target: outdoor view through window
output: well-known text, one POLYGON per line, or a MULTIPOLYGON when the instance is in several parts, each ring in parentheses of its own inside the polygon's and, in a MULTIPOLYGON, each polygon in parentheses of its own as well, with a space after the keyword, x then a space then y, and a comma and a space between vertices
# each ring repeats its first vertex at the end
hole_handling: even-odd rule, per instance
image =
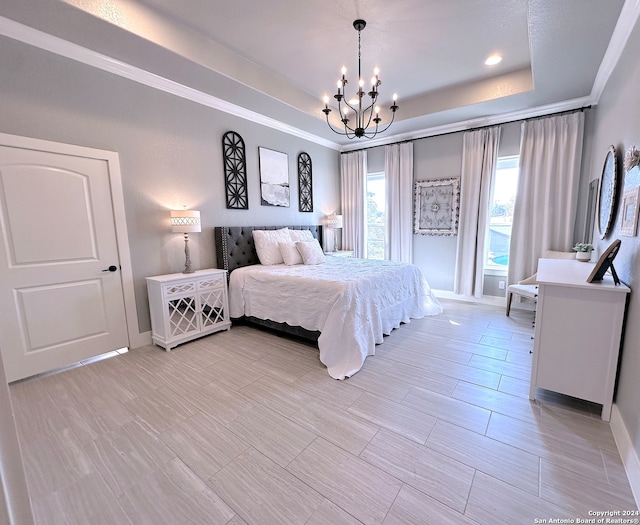
POLYGON ((367 196, 366 221, 366 258, 384 260, 385 250, 385 232, 386 228, 385 209, 385 173, 372 173, 367 175, 367 183, 366 192, 367 196))
POLYGON ((509 258, 509 249, 515 200, 518 180, 518 156, 499 157, 494 177, 492 194, 490 204, 490 215, 487 236, 487 256, 485 260, 485 268, 495 270, 502 270, 507 271, 509 258))

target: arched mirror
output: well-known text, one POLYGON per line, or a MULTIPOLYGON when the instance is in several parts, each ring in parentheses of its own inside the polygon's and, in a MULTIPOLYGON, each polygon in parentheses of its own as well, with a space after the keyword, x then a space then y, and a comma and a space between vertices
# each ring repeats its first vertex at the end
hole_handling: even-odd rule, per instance
POLYGON ((607 152, 604 163, 600 184, 598 215, 598 226, 601 240, 606 237, 611 227, 615 210, 617 187, 617 167, 616 154, 614 146, 610 146, 607 152))

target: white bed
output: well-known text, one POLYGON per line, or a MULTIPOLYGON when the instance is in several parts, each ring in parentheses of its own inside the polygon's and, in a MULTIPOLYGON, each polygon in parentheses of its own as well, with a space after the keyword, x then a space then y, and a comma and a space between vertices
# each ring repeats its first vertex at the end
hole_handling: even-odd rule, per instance
POLYGON ((289 266, 282 264, 267 266, 256 264, 236 268, 231 272, 229 291, 231 318, 247 316, 320 332, 318 343, 320 358, 327 368, 329 375, 336 379, 343 379, 356 373, 363 365, 366 357, 375 353, 375 345, 383 343, 383 337, 402 324, 429 315, 436 315, 442 312, 442 308, 419 269, 414 265, 385 261, 332 257, 326 257, 326 263, 318 265, 300 265, 289 266))

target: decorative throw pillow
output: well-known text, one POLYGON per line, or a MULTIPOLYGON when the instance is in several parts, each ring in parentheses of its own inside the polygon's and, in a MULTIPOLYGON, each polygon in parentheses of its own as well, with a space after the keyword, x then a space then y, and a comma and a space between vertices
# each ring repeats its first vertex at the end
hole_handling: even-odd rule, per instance
POLYGON ((295 265, 303 263, 303 259, 294 242, 279 242, 279 248, 281 253, 285 264, 288 265, 295 265))
POLYGON ((312 232, 309 230, 304 229, 302 230, 289 230, 289 234, 292 242, 303 241, 313 241, 314 239, 312 232))
POLYGON ((282 264, 284 261, 279 246, 279 242, 290 242, 289 232, 288 228, 283 228, 278 230, 253 230, 253 237, 258 257, 262 265, 269 265, 282 264))
POLYGON ((300 241, 296 242, 296 246, 302 257, 303 263, 306 265, 315 265, 325 263, 325 257, 318 241, 315 239, 312 241, 300 241))

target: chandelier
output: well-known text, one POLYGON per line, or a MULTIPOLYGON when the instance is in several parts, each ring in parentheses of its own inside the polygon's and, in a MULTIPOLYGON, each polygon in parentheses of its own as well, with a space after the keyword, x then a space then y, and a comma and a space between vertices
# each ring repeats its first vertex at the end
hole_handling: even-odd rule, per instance
POLYGON ((327 123, 332 131, 338 134, 346 136, 350 139, 365 137, 370 139, 387 130, 393 122, 397 108, 397 95, 393 94, 393 102, 390 108, 392 115, 391 121, 382 129, 378 129, 382 120, 380 116, 380 108, 376 104, 378 97, 378 88, 381 84, 378 67, 374 68, 374 75, 371 80, 371 91, 364 93, 364 81, 361 75, 361 32, 366 26, 366 20, 358 19, 353 22, 353 26, 358 32, 358 73, 359 85, 354 97, 350 99, 346 99, 346 86, 348 82, 345 76, 346 68, 342 66, 342 77, 337 82, 337 92, 334 96, 338 103, 338 109, 340 113, 344 130, 334 128, 329 121, 329 115, 332 110, 328 105, 329 97, 324 97, 325 107, 322 111, 326 114, 327 123), (354 124, 349 124, 353 112, 354 124))

